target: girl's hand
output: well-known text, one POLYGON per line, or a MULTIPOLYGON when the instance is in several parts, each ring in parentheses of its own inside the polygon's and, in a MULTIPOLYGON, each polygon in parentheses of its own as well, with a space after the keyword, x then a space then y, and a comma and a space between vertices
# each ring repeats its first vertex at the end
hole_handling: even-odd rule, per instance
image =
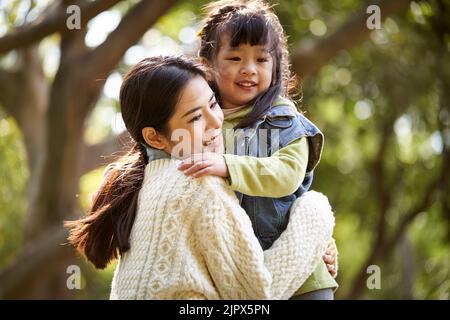
POLYGON ((188 159, 183 160, 178 166, 178 170, 181 170, 187 176, 191 176, 195 178, 201 177, 207 175, 212 175, 225 178, 229 176, 228 168, 226 164, 225 160, 222 154, 209 152, 210 153, 202 153, 194 154, 188 159))
POLYGON ((334 279, 335 277, 336 279, 338 272, 338 252, 336 244, 334 239, 332 239, 332 240, 329 244, 325 254, 323 257, 323 259, 326 264, 328 271, 334 279))

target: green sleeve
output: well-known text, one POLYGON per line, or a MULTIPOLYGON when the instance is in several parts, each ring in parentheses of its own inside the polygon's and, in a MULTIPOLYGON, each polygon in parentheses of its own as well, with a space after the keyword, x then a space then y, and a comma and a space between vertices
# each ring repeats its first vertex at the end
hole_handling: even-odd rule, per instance
POLYGON ((331 288, 335 293, 339 286, 338 284, 328 271, 325 263, 322 259, 318 264, 315 270, 296 292, 295 292, 293 296, 301 295, 309 292, 316 291, 322 289, 331 288))
POLYGON ((285 147, 280 149, 269 157, 263 157, 239 156, 231 154, 224 154, 229 173, 229 179, 230 187, 234 190, 250 196, 256 196, 276 198, 290 195, 296 191, 304 179, 308 160, 308 147, 307 138, 301 138, 294 141, 285 147))

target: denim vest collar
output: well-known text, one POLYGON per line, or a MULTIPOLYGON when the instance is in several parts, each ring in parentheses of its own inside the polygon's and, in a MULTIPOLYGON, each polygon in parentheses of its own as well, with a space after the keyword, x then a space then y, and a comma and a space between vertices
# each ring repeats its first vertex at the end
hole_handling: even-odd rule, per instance
POLYGON ((266 117, 270 118, 283 117, 295 117, 295 112, 292 108, 292 107, 285 105, 277 105, 279 106, 274 106, 270 108, 266 114, 266 117))
POLYGON ((253 126, 244 128, 244 135, 245 139, 249 140, 253 138, 261 124, 266 121, 267 117, 270 120, 278 118, 294 118, 296 115, 295 111, 290 106, 286 105, 277 105, 271 107, 260 119, 255 122, 253 126))
POLYGON ((148 163, 149 162, 156 160, 170 158, 170 154, 169 156, 165 151, 150 147, 144 144, 142 144, 145 148, 147 155, 148 159, 148 163))

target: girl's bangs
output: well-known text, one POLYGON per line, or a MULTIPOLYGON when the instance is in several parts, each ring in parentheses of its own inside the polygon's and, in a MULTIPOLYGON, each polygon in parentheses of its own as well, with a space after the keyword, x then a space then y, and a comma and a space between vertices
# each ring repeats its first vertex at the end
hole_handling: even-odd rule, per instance
POLYGON ((265 46, 269 46, 271 42, 270 34, 273 33, 267 21, 260 16, 239 14, 233 17, 226 25, 223 31, 231 36, 230 47, 237 47, 242 44, 249 44, 252 46, 258 45, 265 46))

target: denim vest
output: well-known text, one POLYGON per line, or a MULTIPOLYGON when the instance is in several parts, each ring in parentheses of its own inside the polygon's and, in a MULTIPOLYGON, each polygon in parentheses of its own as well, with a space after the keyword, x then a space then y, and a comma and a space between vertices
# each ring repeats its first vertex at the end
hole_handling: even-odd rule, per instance
MULTIPOLYGON (((270 108, 266 114, 252 126, 244 129, 236 137, 227 137, 226 142, 232 141, 235 154, 262 157, 270 156, 275 152, 302 137, 308 137, 309 155, 305 178, 298 189, 293 194, 279 198, 274 198, 249 196, 236 192, 241 205, 250 218, 255 234, 264 250, 268 249, 286 228, 289 220, 289 210, 295 200, 310 188, 313 178, 313 171, 320 160, 323 146, 323 134, 310 120, 286 105, 278 105, 270 108)), ((147 154, 150 161, 171 157, 162 150, 151 148, 146 146, 147 154)))
POLYGON ((170 155, 165 152, 162 150, 161 150, 147 146, 148 145, 143 144, 143 145, 146 150, 148 161, 149 162, 156 160, 170 158, 170 155))
POLYGON ((270 108, 268 112, 252 126, 245 128, 233 142, 235 149, 235 154, 262 157, 270 156, 275 152, 302 137, 308 137, 309 155, 305 178, 298 189, 293 194, 279 198, 274 198, 250 196, 236 192, 241 205, 249 216, 255 233, 263 249, 267 250, 286 228, 289 220, 289 210, 295 200, 310 188, 313 178, 313 172, 321 157, 324 138, 322 133, 314 124, 301 114, 286 105, 278 105, 270 108))

